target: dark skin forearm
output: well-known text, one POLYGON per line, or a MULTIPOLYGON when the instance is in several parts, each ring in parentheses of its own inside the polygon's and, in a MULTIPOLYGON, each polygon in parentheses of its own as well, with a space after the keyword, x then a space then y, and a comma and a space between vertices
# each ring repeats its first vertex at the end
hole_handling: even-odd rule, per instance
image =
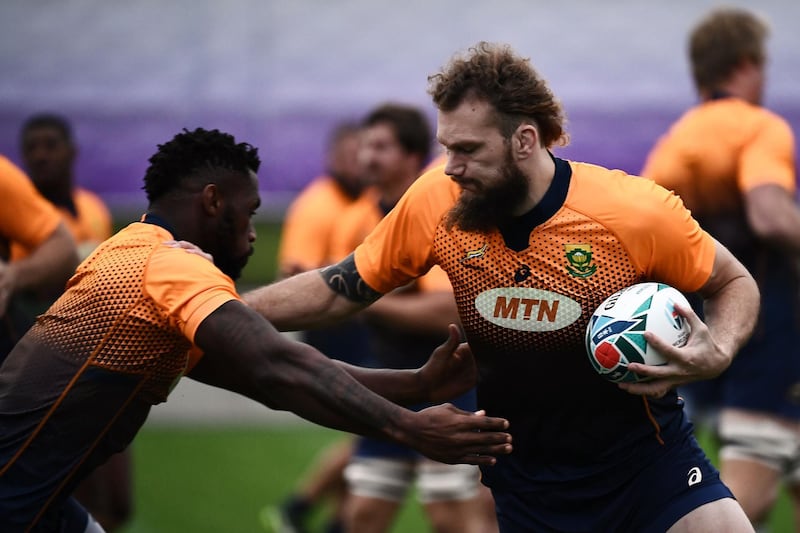
MULTIPOLYGON (((494 464, 496 455, 511 453, 511 437, 505 430, 509 424, 505 420, 462 411, 449 404, 435 406, 416 412, 402 408, 365 388, 340 366, 310 346, 292 341, 280 334, 265 320, 242 302, 231 301, 224 304, 202 321, 195 335, 195 342, 205 354, 189 375, 197 380, 242 394, 273 408, 290 410, 311 421, 336 429, 367 435, 384 437, 416 449, 428 457, 441 462, 487 465, 494 464)), ((393 382, 385 382, 386 394, 395 395, 393 382)), ((451 366, 445 362, 436 366, 447 369, 451 366)))
POLYGON ((316 423, 346 431, 377 436, 385 433, 402 411, 359 385, 352 377, 335 363, 311 347, 291 340, 280 334, 265 321, 251 312, 241 313, 247 308, 235 302, 229 302, 206 319, 198 330, 196 342, 206 353, 190 375, 194 379, 240 393, 275 409, 290 410, 316 423), (226 312, 235 306, 241 308, 233 312, 226 312))

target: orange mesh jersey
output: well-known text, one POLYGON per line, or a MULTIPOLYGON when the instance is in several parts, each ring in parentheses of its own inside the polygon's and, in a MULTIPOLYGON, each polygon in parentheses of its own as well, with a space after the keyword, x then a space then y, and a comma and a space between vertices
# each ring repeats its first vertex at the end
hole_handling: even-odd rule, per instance
MULTIPOLYGON (((500 459, 498 466, 519 460, 536 466, 524 475, 560 478, 558 463, 600 468, 604 460, 621 461, 612 452, 640 439, 663 440, 663 424, 681 416, 675 395, 650 403, 620 390, 594 372, 585 353, 584 334, 590 315, 604 299, 623 287, 645 280, 659 280, 685 291, 695 291, 707 281, 712 269, 716 245, 673 194, 650 181, 595 166, 556 159, 554 182, 540 203, 516 225, 530 225, 527 245, 520 250, 510 248, 500 230, 485 234, 445 229, 443 217, 458 198, 459 188, 437 167, 420 178, 354 254, 360 276, 373 288, 384 293, 402 285, 438 264, 450 278, 467 338, 479 365, 478 403, 489 415, 509 417, 515 445, 513 457, 500 459), (653 403, 664 418, 654 418, 653 403)), ((522 487, 519 468, 484 468, 485 481, 522 487)))
POLYGON ((331 236, 338 223, 338 219, 344 209, 355 200, 345 192, 332 177, 323 176, 316 179, 300 193, 290 207, 284 220, 278 255, 279 268, 283 272, 293 272, 304 271, 325 266, 333 262, 330 248, 331 244, 331 236))
POLYGON ((61 220, 55 208, 40 195, 25 174, 5 157, 0 156, 0 195, 4 200, 3 207, 0 211, 0 237, 2 252, 1 257, 7 260, 10 256, 10 243, 17 243, 28 248, 32 249, 38 246, 48 238, 55 230, 61 220))
POLYGON ((7 358, 0 374, 0 434, 4 435, 0 447, 0 508, 7 497, 6 491, 19 489, 18 498, 29 499, 35 509, 70 485, 77 470, 89 467, 95 457, 104 459, 111 453, 124 449, 143 423, 152 404, 164 401, 177 380, 194 365, 189 354, 198 325, 224 302, 239 298, 232 280, 204 258, 161 244, 174 237, 165 229, 154 224, 135 222, 99 246, 78 268, 61 297, 38 320, 7 358), (44 470, 61 472, 57 478, 30 481, 36 465, 44 461, 58 466, 44 470), (87 409, 86 396, 103 397, 87 409), (81 443, 95 441, 91 448, 83 448, 81 443), (30 412, 28 405, 39 406, 30 412), (87 433, 97 438, 86 438, 87 433))
POLYGON ((794 195, 795 183, 794 137, 791 129, 784 119, 765 109, 735 98, 725 98, 710 101, 687 111, 658 142, 647 158, 642 175, 679 194, 688 208, 699 218, 736 209, 741 205, 741 194, 763 184, 777 184, 794 195))

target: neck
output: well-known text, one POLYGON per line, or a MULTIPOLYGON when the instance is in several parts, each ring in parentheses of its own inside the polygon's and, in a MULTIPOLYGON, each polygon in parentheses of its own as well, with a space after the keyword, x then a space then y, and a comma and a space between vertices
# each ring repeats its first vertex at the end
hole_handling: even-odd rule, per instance
POLYGON ((50 202, 57 206, 64 207, 69 207, 73 206, 73 200, 72 196, 73 188, 71 179, 59 180, 59 182, 48 187, 41 188, 37 186, 41 194, 50 202))

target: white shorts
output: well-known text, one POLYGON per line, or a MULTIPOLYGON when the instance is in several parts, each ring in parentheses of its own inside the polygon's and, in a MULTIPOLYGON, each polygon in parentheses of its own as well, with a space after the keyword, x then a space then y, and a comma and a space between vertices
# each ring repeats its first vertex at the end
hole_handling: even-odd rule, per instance
POLYGON ((480 480, 480 472, 478 467, 473 465, 449 465, 426 459, 417 460, 356 457, 346 468, 344 474, 350 492, 358 496, 375 498, 392 501, 403 501, 408 490, 415 481, 420 502, 424 504, 440 501, 465 500, 476 497, 480 480))
POLYGON ((758 462, 781 473, 786 481, 793 485, 800 485, 800 423, 775 417, 748 413, 724 411, 719 418, 718 430, 721 441, 720 458, 748 460, 758 462))

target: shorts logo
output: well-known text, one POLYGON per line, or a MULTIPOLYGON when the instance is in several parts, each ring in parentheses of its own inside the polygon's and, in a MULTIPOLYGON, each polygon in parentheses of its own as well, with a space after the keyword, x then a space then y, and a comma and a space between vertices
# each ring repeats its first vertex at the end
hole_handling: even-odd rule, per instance
POLYGON ((574 277, 585 278, 594 274, 598 267, 592 264, 591 244, 565 244, 565 254, 569 264, 566 268, 570 275, 574 277))
POLYGON ((702 480, 702 473, 699 467, 694 467, 688 471, 688 486, 692 486, 701 482, 702 480))

